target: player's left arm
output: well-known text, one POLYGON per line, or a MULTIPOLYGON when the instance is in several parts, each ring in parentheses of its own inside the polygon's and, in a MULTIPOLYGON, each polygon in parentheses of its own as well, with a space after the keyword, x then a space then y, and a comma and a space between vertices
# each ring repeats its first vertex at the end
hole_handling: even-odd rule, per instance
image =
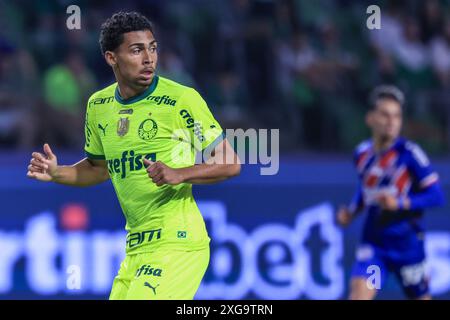
POLYGON ((417 193, 404 199, 402 204, 402 199, 399 200, 399 209, 410 210, 419 210, 434 207, 440 206, 444 204, 444 198, 442 190, 438 182, 436 182, 417 193))
POLYGON ((420 187, 420 191, 404 199, 402 204, 402 199, 399 200, 400 209, 413 210, 418 210, 444 205, 444 196, 439 181, 439 177, 432 167, 430 161, 424 151, 417 145, 412 143, 408 143, 407 148, 411 155, 409 169, 418 181, 420 187))
POLYGON ((172 168, 160 161, 154 162, 144 159, 145 164, 148 165, 147 170, 149 176, 157 186, 161 186, 165 184, 174 185, 182 183, 201 184, 210 184, 219 182, 230 178, 239 175, 241 167, 239 158, 229 143, 227 139, 224 139, 212 149, 211 155, 204 163, 182 168, 172 168))
POLYGON ((180 168, 172 168, 165 164, 159 161, 153 163, 145 159, 148 175, 157 186, 167 184, 174 185, 182 183, 201 184, 209 184, 222 181, 237 175, 240 173, 240 162, 238 157, 225 136, 223 130, 212 114, 206 102, 196 90, 188 87, 177 101, 176 117, 177 125, 177 135, 182 139, 190 144, 192 152, 201 155, 201 160, 194 165, 188 164, 180 168))
POLYGON ((444 196, 439 181, 439 176, 433 169, 427 156, 423 150, 417 145, 409 142, 407 145, 407 150, 409 154, 409 159, 408 170, 415 178, 419 186, 419 191, 406 197, 396 198, 387 196, 383 196, 381 200, 381 204, 385 209, 394 210, 410 210, 414 211, 443 205, 445 201, 444 196))

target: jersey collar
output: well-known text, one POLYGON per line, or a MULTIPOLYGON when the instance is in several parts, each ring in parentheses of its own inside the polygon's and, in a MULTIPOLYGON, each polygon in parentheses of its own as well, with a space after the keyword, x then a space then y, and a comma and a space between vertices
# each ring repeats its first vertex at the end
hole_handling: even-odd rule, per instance
POLYGON ((376 151, 373 139, 371 139, 371 148, 374 154, 379 155, 380 155, 384 154, 393 149, 397 147, 397 145, 401 142, 402 138, 399 136, 386 148, 382 150, 376 151))
POLYGON ((133 97, 127 98, 129 99, 123 99, 120 95, 118 85, 116 86, 115 93, 115 98, 120 104, 127 105, 135 103, 145 98, 151 94, 155 89, 158 83, 159 76, 155 75, 153 79, 151 84, 149 85, 145 91, 140 94, 133 97))

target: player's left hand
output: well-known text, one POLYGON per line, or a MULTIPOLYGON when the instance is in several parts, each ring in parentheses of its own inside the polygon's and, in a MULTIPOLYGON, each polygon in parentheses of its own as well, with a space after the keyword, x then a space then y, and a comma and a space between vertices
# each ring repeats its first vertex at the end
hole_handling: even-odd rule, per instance
POLYGON ((384 194, 379 195, 378 197, 378 201, 380 206, 382 210, 391 211, 395 211, 399 210, 399 208, 398 199, 395 197, 391 195, 383 193, 384 194))
POLYGON ((160 161, 153 162, 153 161, 147 159, 143 159, 144 163, 147 167, 146 171, 147 171, 148 175, 157 186, 161 186, 165 184, 171 185, 175 185, 179 184, 183 182, 183 177, 177 169, 171 168, 165 164, 160 161))

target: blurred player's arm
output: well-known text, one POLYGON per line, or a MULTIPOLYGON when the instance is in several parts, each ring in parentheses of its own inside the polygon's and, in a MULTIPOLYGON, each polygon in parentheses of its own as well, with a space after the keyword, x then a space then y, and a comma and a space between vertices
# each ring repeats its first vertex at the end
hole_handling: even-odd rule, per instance
POLYGON ((417 193, 415 193, 404 199, 399 199, 399 209, 410 210, 419 210, 444 205, 444 196, 440 186, 438 173, 434 171, 427 155, 418 145, 411 143, 407 145, 407 147, 411 154, 411 159, 409 164, 409 168, 419 183, 420 189, 417 193))
POLYGON ((434 170, 427 155, 425 153, 417 144, 412 143, 408 143, 406 147, 409 154, 409 158, 408 169, 418 183, 419 189, 418 191, 408 196, 399 197, 395 197, 388 195, 381 195, 379 199, 379 203, 384 210, 397 211, 397 210, 414 211, 440 206, 445 203, 444 195, 439 182, 439 176, 434 170))
POLYGON ((437 182, 420 191, 420 192, 409 197, 404 200, 406 200, 403 205, 403 209, 410 210, 419 210, 432 207, 440 206, 444 204, 444 196, 440 184, 437 182))
POLYGON ((108 169, 105 160, 94 160, 86 158, 83 159, 73 165, 65 166, 58 165, 57 158, 48 144, 44 144, 44 154, 37 152, 33 152, 28 169, 27 176, 40 181, 49 182, 53 182, 66 185, 83 187, 95 185, 103 182, 109 179, 108 169))
POLYGON ((145 164, 148 165, 147 170, 149 176, 156 185, 159 186, 166 184, 176 185, 180 183, 203 184, 207 184, 216 183, 238 175, 239 175, 241 166, 239 158, 227 140, 225 139, 217 145, 211 153, 211 157, 206 160, 205 163, 195 165, 183 168, 171 168, 159 161, 155 162, 144 159, 145 164))
MULTIPOLYGON (((357 216, 363 211, 365 206, 364 202, 363 191, 363 178, 360 173, 358 176, 358 185, 355 193, 349 205, 341 205, 337 213, 337 221, 341 226, 346 226, 352 222, 356 216, 357 216)), ((355 150, 353 154, 353 163, 357 171, 361 170, 358 169, 362 154, 360 149, 362 145, 359 145, 355 150)))
POLYGON ((364 208, 363 194, 361 185, 359 185, 355 194, 352 200, 348 206, 342 205, 338 211, 337 216, 337 222, 343 226, 349 225, 352 222, 354 218, 362 212, 364 208))
POLYGON ((398 198, 390 195, 380 195, 378 200, 382 209, 390 211, 405 210, 415 211, 440 206, 444 204, 444 196, 440 185, 437 181, 432 184, 423 188, 418 192, 412 195, 398 198))

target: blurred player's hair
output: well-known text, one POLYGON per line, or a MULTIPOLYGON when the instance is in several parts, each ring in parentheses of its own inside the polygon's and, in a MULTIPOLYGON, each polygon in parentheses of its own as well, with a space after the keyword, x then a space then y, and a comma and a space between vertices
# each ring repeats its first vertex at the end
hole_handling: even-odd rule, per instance
POLYGON ((405 97, 402 91, 397 87, 393 85, 388 85, 384 84, 378 86, 373 89, 369 96, 369 111, 375 110, 377 103, 380 99, 391 99, 399 103, 402 108, 405 102, 405 97))
POLYGON ((148 30, 154 34, 152 23, 144 16, 137 12, 121 12, 115 13, 102 24, 101 28, 99 41, 102 54, 105 54, 106 51, 113 51, 120 46, 123 41, 123 34, 134 31, 141 31, 148 30))

